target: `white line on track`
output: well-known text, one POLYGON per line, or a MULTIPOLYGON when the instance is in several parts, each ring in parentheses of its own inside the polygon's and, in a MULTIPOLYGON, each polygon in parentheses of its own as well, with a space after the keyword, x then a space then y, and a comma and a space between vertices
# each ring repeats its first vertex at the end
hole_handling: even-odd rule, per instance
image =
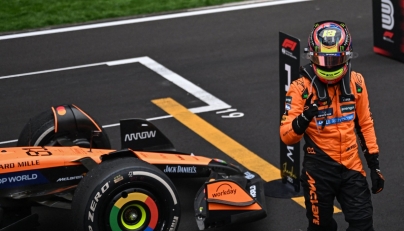
MULTIPOLYGON (((207 104, 206 106, 197 107, 188 109, 194 113, 199 113, 219 110, 231 108, 231 106, 209 93, 191 82, 183 77, 175 73, 157 62, 149 57, 145 57, 127 59, 112 61, 77 66, 48 70, 26 73, 12 75, 6 76, 0 76, 0 80, 3 79, 15 78, 46 73, 56 72, 77 69, 98 66, 102 65, 113 66, 129 64, 136 63, 140 63, 161 76, 179 87, 200 100, 207 104)), ((150 118, 146 120, 155 120, 173 117, 170 115, 163 116, 150 118)), ((115 123, 116 124, 103 125, 103 129, 104 128, 119 126, 119 123, 115 123)), ((0 144, 13 143, 18 140, 11 140, 9 141, 4 141, 0 142, 0 144)))
POLYGON ((0 40, 4 40, 11 39, 34 36, 51 34, 68 32, 106 27, 123 25, 154 21, 193 16, 217 13, 240 10, 271 6, 301 2, 310 1, 312 0, 276 0, 274 1, 253 3, 233 6, 225 6, 217 8, 184 12, 171 14, 131 19, 108 22, 77 26, 62 28, 30 32, 0 36, 0 40))
POLYGON ((186 79, 170 70, 149 57, 144 57, 132 58, 128 59, 96 63, 55 69, 34 72, 26 73, 4 76, 0 76, 0 80, 5 79, 21 77, 46 73, 56 72, 77 69, 98 66, 103 65, 112 66, 128 64, 135 63, 140 63, 147 67, 158 74, 176 85, 207 104, 209 105, 195 108, 188 109, 192 112, 197 113, 218 110, 230 108, 231 106, 222 101, 186 79))

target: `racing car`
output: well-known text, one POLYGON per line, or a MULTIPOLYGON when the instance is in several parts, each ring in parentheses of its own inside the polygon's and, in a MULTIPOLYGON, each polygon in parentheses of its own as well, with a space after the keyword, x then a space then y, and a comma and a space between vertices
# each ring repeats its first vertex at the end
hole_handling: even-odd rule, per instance
POLYGON ((0 148, 0 230, 28 230, 38 225, 38 214, 31 214, 31 206, 47 206, 67 209, 71 209, 73 229, 79 231, 150 231, 154 230, 165 231, 174 231, 178 229, 181 216, 181 205, 177 190, 171 179, 175 177, 207 178, 196 194, 194 201, 195 220, 198 228, 202 230, 242 222, 255 221, 266 217, 265 198, 262 179, 258 174, 243 167, 234 165, 221 160, 177 151, 169 139, 155 126, 145 119, 133 118, 120 120, 121 150, 112 150, 108 135, 94 118, 74 104, 55 106, 30 118, 20 133, 16 147, 0 148))

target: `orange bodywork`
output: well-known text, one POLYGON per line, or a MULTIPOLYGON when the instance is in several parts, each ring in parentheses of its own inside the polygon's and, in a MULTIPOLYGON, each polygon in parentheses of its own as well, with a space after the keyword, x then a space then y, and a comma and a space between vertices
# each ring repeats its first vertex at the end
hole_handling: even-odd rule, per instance
POLYGON ((0 149, 0 174, 23 171, 65 166, 81 165, 81 164, 78 160, 85 157, 91 157, 95 162, 100 163, 101 161, 100 156, 111 152, 111 150, 99 149, 92 149, 90 153, 88 148, 82 148, 75 146, 71 147, 18 147, 4 148, 0 149))
MULTIPOLYGON (((92 158, 97 163, 101 162, 101 156, 116 151, 109 149, 95 149, 83 148, 76 146, 71 147, 20 147, 0 148, 0 174, 23 171, 49 168, 67 166, 82 165, 78 160, 88 157, 92 158)), ((152 152, 141 152, 133 151, 134 155, 148 163, 153 164, 173 164, 196 165, 206 165, 212 160, 205 157, 188 155, 152 152)))
POLYGON ((225 180, 220 181, 216 181, 208 183, 206 187, 207 191, 206 195, 208 203, 208 209, 211 210, 261 210, 262 208, 249 194, 236 183, 231 181, 225 180))
POLYGON ((201 156, 195 156, 184 154, 171 154, 154 152, 150 152, 134 151, 138 158, 143 160, 151 164, 173 164, 194 165, 208 165, 208 164, 212 159, 201 156))

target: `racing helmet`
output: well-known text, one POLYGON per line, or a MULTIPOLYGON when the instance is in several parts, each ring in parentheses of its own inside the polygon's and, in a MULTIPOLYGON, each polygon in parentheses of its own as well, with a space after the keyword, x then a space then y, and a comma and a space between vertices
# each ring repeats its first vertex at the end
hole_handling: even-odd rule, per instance
POLYGON ((345 23, 331 20, 329 21, 323 21, 315 23, 312 31, 308 39, 308 48, 304 51, 308 52, 307 56, 312 62, 313 69, 317 77, 323 82, 329 84, 334 84, 341 80, 350 68, 350 60, 352 57, 352 45, 351 36, 345 23))

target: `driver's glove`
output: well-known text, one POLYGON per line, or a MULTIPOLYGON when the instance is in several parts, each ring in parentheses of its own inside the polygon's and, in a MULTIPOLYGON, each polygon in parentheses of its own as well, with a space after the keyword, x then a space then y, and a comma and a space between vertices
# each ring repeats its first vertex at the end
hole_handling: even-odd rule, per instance
POLYGON ((296 134, 303 134, 309 125, 309 124, 313 118, 314 117, 318 115, 318 108, 317 104, 313 103, 311 103, 311 100, 313 96, 313 94, 311 94, 306 100, 303 112, 293 120, 292 125, 292 127, 296 134))
POLYGON ((378 154, 374 154, 364 153, 365 157, 369 168, 370 168, 370 175, 372 183, 372 185, 371 189, 373 194, 376 194, 382 191, 384 187, 384 182, 385 180, 380 170, 379 165, 378 154))

